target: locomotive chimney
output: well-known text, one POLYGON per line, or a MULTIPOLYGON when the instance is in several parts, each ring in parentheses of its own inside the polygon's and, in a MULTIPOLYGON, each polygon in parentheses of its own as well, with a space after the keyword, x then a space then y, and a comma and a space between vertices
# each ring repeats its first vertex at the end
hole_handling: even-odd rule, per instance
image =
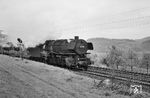
POLYGON ((76 41, 77 40, 79 39, 79 36, 76 36, 74 37, 76 41))

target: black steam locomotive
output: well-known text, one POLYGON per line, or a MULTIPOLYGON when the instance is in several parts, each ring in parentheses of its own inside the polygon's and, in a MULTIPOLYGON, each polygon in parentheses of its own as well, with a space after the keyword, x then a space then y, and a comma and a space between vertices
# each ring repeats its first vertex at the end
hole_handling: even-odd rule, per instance
POLYGON ((31 47, 27 49, 29 53, 31 59, 39 61, 44 61, 48 63, 49 64, 51 64, 64 67, 72 68, 76 68, 87 69, 88 65, 92 64, 89 58, 87 58, 87 54, 90 54, 86 52, 89 50, 93 50, 93 44, 91 43, 89 43, 82 39, 79 39, 78 35, 77 37, 76 35, 74 39, 66 40, 68 39, 56 40, 46 40, 44 44, 41 44, 35 47, 31 47))

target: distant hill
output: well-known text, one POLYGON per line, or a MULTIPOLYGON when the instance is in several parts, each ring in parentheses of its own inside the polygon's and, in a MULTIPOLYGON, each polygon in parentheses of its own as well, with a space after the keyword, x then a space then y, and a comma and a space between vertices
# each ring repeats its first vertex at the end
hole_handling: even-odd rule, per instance
POLYGON ((142 45, 143 50, 148 51, 150 51, 150 40, 145 40, 147 41, 142 42, 141 47, 142 45))
POLYGON ((114 45, 120 49, 123 50, 131 49, 135 51, 136 52, 140 52, 138 53, 145 52, 150 52, 150 37, 148 37, 144 38, 135 40, 125 39, 116 39, 100 38, 91 38, 86 41, 88 41, 93 43, 94 47, 94 51, 99 52, 107 52, 112 45, 114 45))

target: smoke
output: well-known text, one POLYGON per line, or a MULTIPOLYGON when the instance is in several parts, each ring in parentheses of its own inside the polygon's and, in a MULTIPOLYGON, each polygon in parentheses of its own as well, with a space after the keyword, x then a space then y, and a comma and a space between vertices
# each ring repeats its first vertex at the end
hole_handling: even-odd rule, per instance
POLYGON ((49 5, 43 4, 39 4, 42 2, 37 2, 33 0, 31 2, 29 1, 24 1, 20 0, 8 1, 10 2, 3 0, 5 1, 0 1, 0 14, 1 12, 0 19, 0 30, 3 30, 7 33, 9 41, 13 42, 15 45, 17 42, 17 38, 21 38, 26 46, 33 46, 39 43, 43 42, 47 39, 55 39, 60 38, 61 35, 62 34, 57 31, 58 27, 57 25, 56 27, 57 21, 57 17, 53 17, 55 16, 54 12, 49 11, 51 10, 45 10, 51 8, 47 6, 49 5), (47 7, 44 7, 45 6, 47 7))
POLYGON ((8 32, 12 32, 10 33, 8 33, 8 41, 10 41, 14 43, 15 45, 17 42, 17 38, 21 38, 26 46, 28 47, 29 46, 35 46, 37 44, 42 43, 46 40, 55 39, 59 38, 60 34, 53 32, 49 32, 48 28, 47 30, 41 30, 41 32, 37 32, 37 30, 35 30, 32 32, 33 31, 28 31, 23 29, 17 32, 15 31, 17 30, 13 30, 13 29, 8 32))
POLYGON ((30 16, 27 14, 22 15, 24 16, 20 15, 16 15, 16 16, 17 17, 13 18, 13 22, 9 21, 9 23, 11 24, 9 27, 7 23, 6 33, 7 31, 8 33, 9 39, 15 43, 17 38, 21 38, 27 46, 29 46, 37 44, 41 41, 42 41, 47 38, 54 39, 58 38, 62 35, 58 33, 55 29, 56 29, 55 24, 53 24, 50 20, 48 23, 48 19, 42 18, 44 16, 35 16, 37 15, 30 16))
POLYGON ((0 30, 0 44, 6 43, 8 41, 8 37, 6 33, 4 32, 2 31, 4 30, 0 30))

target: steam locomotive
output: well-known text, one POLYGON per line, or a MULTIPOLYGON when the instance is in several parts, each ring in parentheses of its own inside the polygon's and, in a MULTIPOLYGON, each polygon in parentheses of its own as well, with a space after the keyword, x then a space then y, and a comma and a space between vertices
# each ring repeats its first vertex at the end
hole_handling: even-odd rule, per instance
POLYGON ((89 50, 93 50, 93 44, 82 39, 79 39, 78 35, 77 37, 76 35, 74 39, 66 40, 68 39, 56 40, 46 40, 44 44, 40 44, 35 47, 30 47, 27 49, 29 54, 30 59, 34 60, 48 62, 46 63, 51 64, 63 67, 72 68, 77 68, 86 70, 91 63, 90 59, 88 57, 87 59, 87 54, 91 54, 86 52, 89 50))

